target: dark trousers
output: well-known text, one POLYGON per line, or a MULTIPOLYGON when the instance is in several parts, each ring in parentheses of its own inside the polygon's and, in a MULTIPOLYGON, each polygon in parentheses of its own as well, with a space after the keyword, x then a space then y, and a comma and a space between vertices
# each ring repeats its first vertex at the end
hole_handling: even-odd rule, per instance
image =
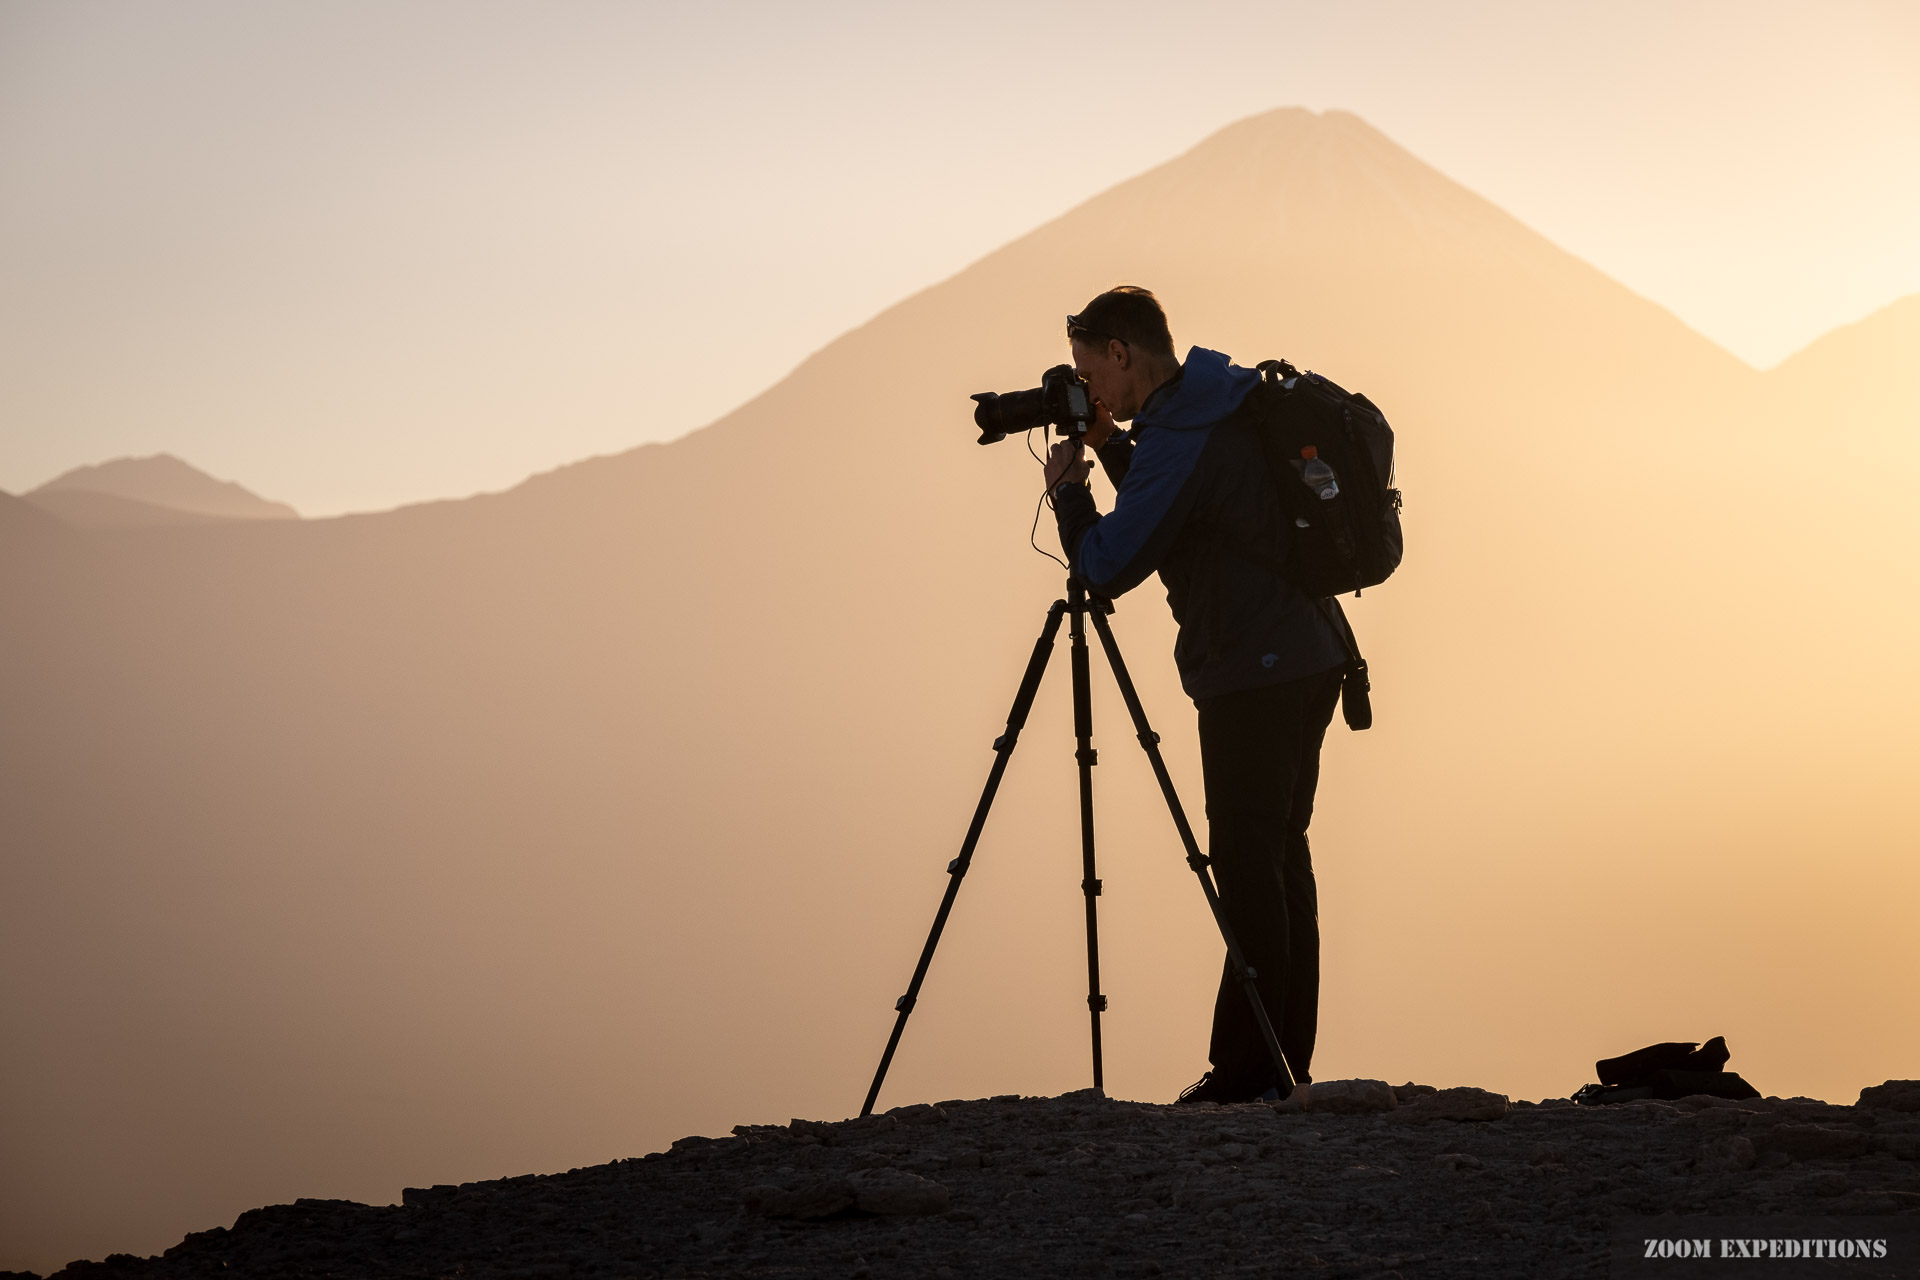
MULTIPOLYGON (((1247 962, 1257 971, 1256 984, 1295 1080, 1308 1082, 1316 1034, 1319 975, 1317 896, 1307 837, 1319 772, 1319 752, 1340 691, 1341 668, 1302 679, 1204 700, 1197 703, 1212 865, 1226 918, 1247 962)), ((1216 1079, 1254 1094, 1274 1082, 1273 1064, 1242 988, 1227 968, 1217 994, 1210 1053, 1216 1079)))

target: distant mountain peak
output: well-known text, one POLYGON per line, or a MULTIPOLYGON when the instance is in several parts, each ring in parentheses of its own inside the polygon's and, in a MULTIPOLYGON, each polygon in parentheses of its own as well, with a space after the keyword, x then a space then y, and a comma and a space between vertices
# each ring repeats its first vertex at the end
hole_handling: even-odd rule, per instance
POLYGON ((127 457, 75 468, 24 495, 30 501, 74 524, 102 527, 192 522, 210 519, 273 520, 298 519, 300 514, 287 504, 263 499, 235 482, 219 480, 166 452, 144 457, 127 457))

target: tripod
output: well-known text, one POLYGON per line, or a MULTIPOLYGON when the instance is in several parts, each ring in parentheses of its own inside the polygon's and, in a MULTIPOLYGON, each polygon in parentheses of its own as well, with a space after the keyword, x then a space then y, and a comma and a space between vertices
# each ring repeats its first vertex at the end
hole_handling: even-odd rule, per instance
POLYGON ((1093 1087, 1104 1089, 1100 1018, 1108 1003, 1100 988, 1096 900, 1102 887, 1096 873, 1091 770, 1098 760, 1092 741, 1090 666, 1085 623, 1090 618, 1184 847, 1188 866, 1195 872, 1226 947, 1229 967, 1245 992, 1277 1073, 1277 1081, 1283 1098, 1293 1087, 1293 1079, 1256 986, 1256 971, 1246 964, 1223 910, 1207 856, 1200 851, 1159 749, 1159 735, 1152 730, 1106 617, 1113 610, 1109 600, 1089 596, 1082 585, 1069 578, 1067 599, 1053 601, 1008 715, 1006 731, 994 741, 995 758, 958 856, 946 866, 949 882, 906 993, 895 1002, 896 1020, 861 1110, 862 1117, 871 1114, 975 850, 1000 783, 1046 670, 1063 617, 1070 619, 1071 663, 1087 944, 1093 1087))

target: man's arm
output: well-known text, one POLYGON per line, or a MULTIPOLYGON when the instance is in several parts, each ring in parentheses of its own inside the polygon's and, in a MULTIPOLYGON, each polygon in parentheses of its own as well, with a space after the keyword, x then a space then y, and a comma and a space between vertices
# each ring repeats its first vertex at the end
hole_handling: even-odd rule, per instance
POLYGON ((1125 481, 1130 467, 1133 445, 1131 434, 1126 431, 1118 431, 1094 451, 1108 480, 1117 491, 1125 481))
POLYGON ((1193 508, 1198 489, 1195 477, 1198 460, 1211 432, 1153 430, 1132 445, 1112 513, 1102 516, 1084 485, 1068 483, 1054 489, 1055 512, 1062 543, 1075 573, 1089 589, 1110 598, 1133 588, 1157 570, 1193 508))

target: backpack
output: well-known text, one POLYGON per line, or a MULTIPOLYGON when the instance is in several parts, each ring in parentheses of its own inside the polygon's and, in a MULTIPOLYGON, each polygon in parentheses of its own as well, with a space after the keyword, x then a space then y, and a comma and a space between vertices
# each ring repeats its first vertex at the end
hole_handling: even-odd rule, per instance
POLYGON ((1400 491, 1393 487, 1393 431, 1377 407, 1363 395, 1348 392, 1327 379, 1278 359, 1257 365, 1263 381, 1252 393, 1260 444, 1284 512, 1294 525, 1280 573, 1317 602, 1348 649, 1349 659, 1341 690, 1343 717, 1352 731, 1372 726, 1368 666, 1334 596, 1383 583, 1399 565, 1403 552, 1400 491))
POLYGON ((1402 558, 1401 493, 1393 487, 1393 431, 1377 407, 1363 395, 1350 393, 1317 373, 1301 372, 1284 360, 1261 362, 1260 441, 1284 510, 1295 526, 1282 572, 1295 586, 1313 597, 1326 598, 1380 584, 1394 572, 1402 558), (1331 483, 1314 484, 1317 474, 1308 470, 1316 461, 1331 469, 1331 483))
POLYGON ((1738 1074, 1724 1070, 1731 1054, 1723 1037, 1715 1037, 1697 1046, 1695 1042, 1664 1042, 1595 1063, 1599 1083, 1583 1085, 1571 1098, 1577 1105, 1601 1105, 1651 1099, 1671 1100, 1701 1095, 1737 1100, 1759 1098, 1759 1092, 1738 1074))

